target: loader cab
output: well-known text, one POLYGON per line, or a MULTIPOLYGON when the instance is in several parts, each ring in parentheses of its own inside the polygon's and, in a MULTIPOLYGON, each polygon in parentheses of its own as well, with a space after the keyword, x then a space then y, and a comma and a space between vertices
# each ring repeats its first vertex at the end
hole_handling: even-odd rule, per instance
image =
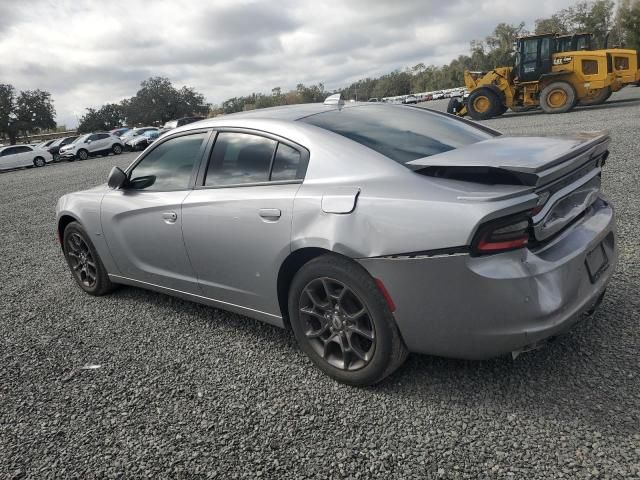
POLYGON ((555 46, 555 35, 539 35, 520 38, 517 41, 517 45, 516 58, 514 72, 515 72, 514 81, 521 83, 538 81, 541 76, 552 71, 553 61, 552 57, 555 46))
POLYGON ((587 51, 592 50, 592 34, 588 33, 577 33, 579 34, 567 35, 562 35, 555 38, 555 52, 558 53, 572 51, 587 51))

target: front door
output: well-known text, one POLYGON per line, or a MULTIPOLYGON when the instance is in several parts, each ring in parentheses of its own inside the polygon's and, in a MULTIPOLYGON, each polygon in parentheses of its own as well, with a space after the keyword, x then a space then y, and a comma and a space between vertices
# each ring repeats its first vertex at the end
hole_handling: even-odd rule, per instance
POLYGON ((216 139, 206 173, 201 179, 201 187, 192 191, 183 203, 183 232, 186 246, 205 296, 232 305, 237 305, 274 316, 280 316, 277 292, 278 270, 290 251, 293 202, 305 172, 308 153, 301 147, 272 138, 241 132, 220 132, 216 139))
POLYGON ((189 293, 200 294, 200 290, 193 268, 185 250, 182 232, 182 203, 191 190, 195 174, 210 132, 201 131, 167 139, 151 150, 127 172, 128 181, 123 188, 111 191, 104 196, 101 207, 101 220, 106 242, 122 276, 144 282, 189 293))

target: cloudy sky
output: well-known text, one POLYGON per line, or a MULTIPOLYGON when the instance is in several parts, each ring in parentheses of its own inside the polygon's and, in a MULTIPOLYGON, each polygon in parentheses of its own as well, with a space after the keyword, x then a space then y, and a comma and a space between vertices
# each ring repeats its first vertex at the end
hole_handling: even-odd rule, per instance
POLYGON ((74 127, 84 108, 118 101, 135 93, 141 81, 153 75, 167 76, 178 86, 189 85, 204 93, 210 103, 218 103, 232 96, 269 91, 276 85, 288 90, 301 82, 307 84, 322 82, 327 89, 340 87, 360 78, 377 75, 421 62, 440 65, 469 50, 469 40, 485 37, 498 22, 517 23, 524 20, 531 27, 535 19, 550 14, 575 2, 571 0, 342 0, 303 1, 253 0, 154 0, 118 2, 79 0, 0 0, 0 83, 11 83, 19 90, 39 88, 53 93, 59 123, 74 127))

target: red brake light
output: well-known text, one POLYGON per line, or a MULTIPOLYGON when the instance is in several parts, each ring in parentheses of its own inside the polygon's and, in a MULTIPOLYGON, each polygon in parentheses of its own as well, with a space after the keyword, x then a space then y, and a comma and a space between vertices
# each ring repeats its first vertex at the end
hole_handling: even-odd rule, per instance
POLYGON ((502 252, 522 248, 528 244, 530 235, 530 218, 529 214, 520 214, 518 215, 509 217, 486 223, 478 231, 472 245, 472 252, 477 255, 502 252))

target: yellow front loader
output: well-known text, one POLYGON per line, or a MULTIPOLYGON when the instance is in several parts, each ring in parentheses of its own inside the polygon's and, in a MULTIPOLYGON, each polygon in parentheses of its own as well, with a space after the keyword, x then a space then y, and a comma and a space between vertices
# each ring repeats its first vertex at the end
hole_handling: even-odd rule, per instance
POLYGON ((469 115, 478 121, 501 115, 510 108, 515 110, 539 107, 546 113, 565 113, 579 104, 592 105, 606 101, 611 94, 629 84, 640 81, 640 72, 638 68, 638 53, 634 50, 614 48, 610 49, 562 51, 562 46, 572 44, 560 41, 557 35, 537 35, 518 39, 515 66, 511 67, 500 67, 488 72, 476 72, 466 71, 464 75, 465 84, 470 93, 467 99, 452 98, 446 111, 461 116, 469 115))

